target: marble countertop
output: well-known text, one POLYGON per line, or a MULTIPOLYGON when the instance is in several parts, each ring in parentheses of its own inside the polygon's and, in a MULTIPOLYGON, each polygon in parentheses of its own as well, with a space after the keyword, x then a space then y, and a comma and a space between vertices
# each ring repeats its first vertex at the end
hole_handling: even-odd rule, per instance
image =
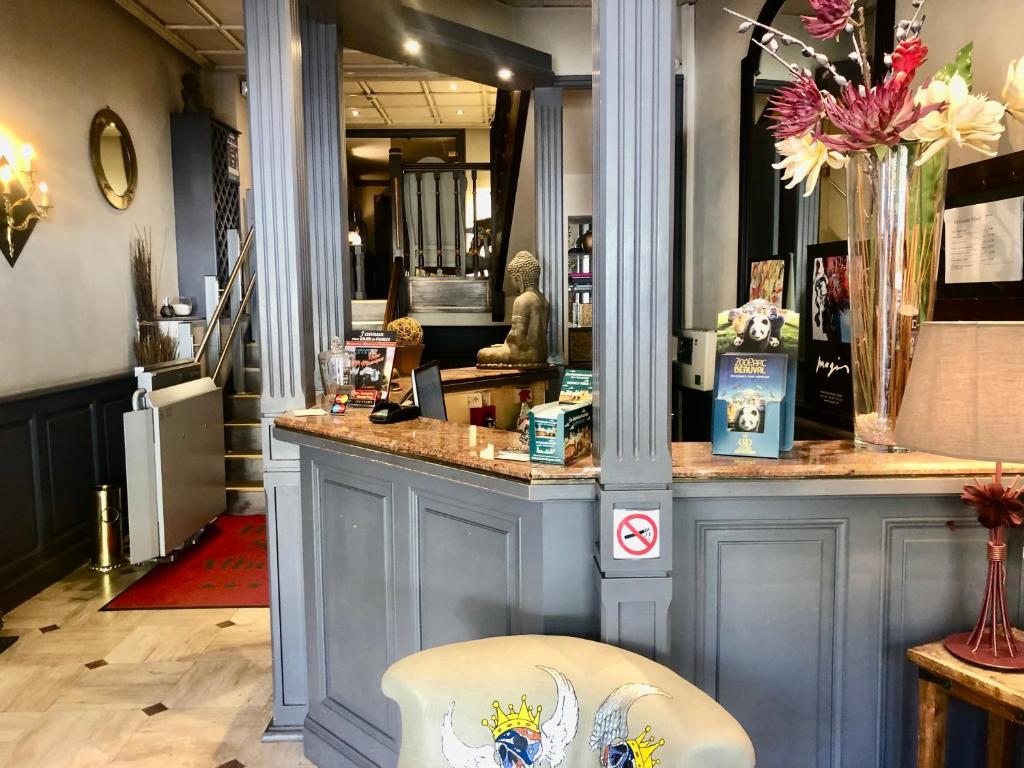
MULTIPOLYGON (((792 450, 779 459, 754 459, 712 455, 710 443, 674 443, 672 447, 674 479, 684 481, 743 479, 747 480, 867 477, 871 478, 992 476, 995 464, 932 455, 918 452, 900 453, 887 453, 855 448, 853 441, 798 441, 792 450)), ((1004 472, 1009 475, 1024 474, 1024 465, 1004 465, 1004 472)))
POLYGON ((275 419, 277 428, 318 436, 347 444, 472 470, 528 482, 589 480, 597 477, 598 470, 589 456, 568 466, 550 465, 490 458, 499 451, 519 448, 518 433, 422 418, 388 425, 379 425, 368 422, 369 409, 350 408, 346 414, 305 417, 297 417, 286 414, 275 419))
MULTIPOLYGON (((279 429, 308 434, 356 446, 528 482, 559 482, 588 481, 598 478, 599 470, 590 456, 565 467, 491 458, 501 451, 519 448, 517 433, 421 418, 392 425, 375 425, 368 421, 369 410, 352 408, 345 415, 300 417, 285 414, 274 421, 279 429)), ((738 480, 784 480, 822 478, 990 477, 994 468, 991 463, 961 460, 920 453, 889 454, 857 449, 848 441, 807 441, 797 443, 793 450, 780 459, 749 459, 711 455, 710 443, 675 443, 672 447, 674 479, 679 482, 738 480)), ((1024 474, 1024 465, 1006 465, 1004 471, 1009 476, 1024 474)))

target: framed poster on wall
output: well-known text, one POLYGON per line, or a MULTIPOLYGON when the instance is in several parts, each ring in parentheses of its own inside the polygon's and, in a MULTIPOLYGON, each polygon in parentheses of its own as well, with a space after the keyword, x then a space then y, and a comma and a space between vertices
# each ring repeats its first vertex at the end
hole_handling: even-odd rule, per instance
POLYGON ((751 259, 748 287, 748 302, 760 299, 767 301, 780 309, 786 309, 790 256, 780 256, 760 257, 751 259))
POLYGON ((851 321, 847 241, 808 245, 804 315, 806 319, 803 370, 803 404, 809 418, 841 429, 852 430, 853 420, 852 366, 851 357, 851 321))

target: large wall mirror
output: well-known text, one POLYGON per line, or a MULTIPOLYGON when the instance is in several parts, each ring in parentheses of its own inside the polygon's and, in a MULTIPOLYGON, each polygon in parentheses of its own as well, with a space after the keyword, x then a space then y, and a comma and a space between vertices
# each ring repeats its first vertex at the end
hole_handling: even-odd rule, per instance
MULTIPOLYGON (((802 186, 788 191, 781 179, 781 172, 771 167, 778 158, 765 113, 768 101, 774 91, 789 81, 785 68, 752 44, 742 64, 741 97, 740 200, 739 247, 737 292, 740 303, 746 300, 751 260, 777 255, 792 255, 790 304, 798 311, 802 310, 807 245, 844 240, 847 236, 845 182, 845 170, 826 170, 813 195, 804 199, 802 186)), ((895 22, 895 0, 867 0, 864 4, 868 42, 873 58, 872 67, 876 72, 885 69, 883 57, 892 48, 895 22)), ((758 17, 759 21, 796 36, 807 38, 800 16, 810 13, 809 0, 766 0, 758 17)), ((859 69, 855 63, 846 59, 849 48, 848 37, 836 42, 814 40, 817 49, 826 54, 854 80, 859 69)), ((819 67, 814 79, 824 88, 835 90, 833 80, 824 77, 819 67)), ((807 60, 797 57, 797 63, 809 67, 807 60)))
POLYGON ((108 203, 119 210, 125 210, 130 206, 136 193, 138 177, 138 167, 136 153, 128 128, 120 116, 107 107, 96 113, 92 121, 90 133, 90 157, 98 185, 108 203))

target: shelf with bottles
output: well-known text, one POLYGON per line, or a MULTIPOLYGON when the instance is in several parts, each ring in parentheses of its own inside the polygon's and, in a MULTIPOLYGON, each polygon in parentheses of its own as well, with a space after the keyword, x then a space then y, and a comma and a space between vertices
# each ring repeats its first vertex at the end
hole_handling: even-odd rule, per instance
POLYGON ((567 261, 568 273, 566 323, 568 328, 583 328, 592 326, 593 273, 592 252, 592 216, 569 216, 568 220, 567 235, 567 261))

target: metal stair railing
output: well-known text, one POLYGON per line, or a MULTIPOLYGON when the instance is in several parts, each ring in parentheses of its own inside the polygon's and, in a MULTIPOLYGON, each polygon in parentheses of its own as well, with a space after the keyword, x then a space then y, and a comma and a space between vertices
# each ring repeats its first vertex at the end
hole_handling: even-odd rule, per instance
MULTIPOLYGON (((205 366, 205 358, 214 330, 218 328, 221 316, 230 298, 234 285, 240 278, 244 266, 248 259, 254 240, 254 230, 250 228, 241 247, 240 252, 221 294, 215 310, 208 318, 207 328, 194 356, 193 363, 205 366)), ((233 321, 226 341, 220 345, 220 355, 213 375, 214 381, 222 366, 241 318, 250 301, 255 282, 255 271, 252 271, 237 313, 233 321)))
MULTIPOLYGON (((251 227, 246 234, 246 238, 239 253, 239 258, 235 260, 231 272, 227 277, 227 282, 220 294, 220 299, 217 303, 217 307, 208 318, 206 330, 193 358, 193 362, 202 366, 214 331, 220 325, 220 316, 223 312, 231 295, 231 290, 242 274, 242 268, 248 259, 255 239, 253 230, 251 227)), ((256 280, 255 270, 249 280, 250 286, 256 280)), ((229 348, 229 344, 221 344, 221 356, 223 356, 223 350, 229 348)), ((247 286, 246 297, 252 293, 247 286)), ((242 306, 240 305, 238 314, 242 315, 242 306)), ((220 360, 218 360, 218 370, 220 367, 220 360)))

